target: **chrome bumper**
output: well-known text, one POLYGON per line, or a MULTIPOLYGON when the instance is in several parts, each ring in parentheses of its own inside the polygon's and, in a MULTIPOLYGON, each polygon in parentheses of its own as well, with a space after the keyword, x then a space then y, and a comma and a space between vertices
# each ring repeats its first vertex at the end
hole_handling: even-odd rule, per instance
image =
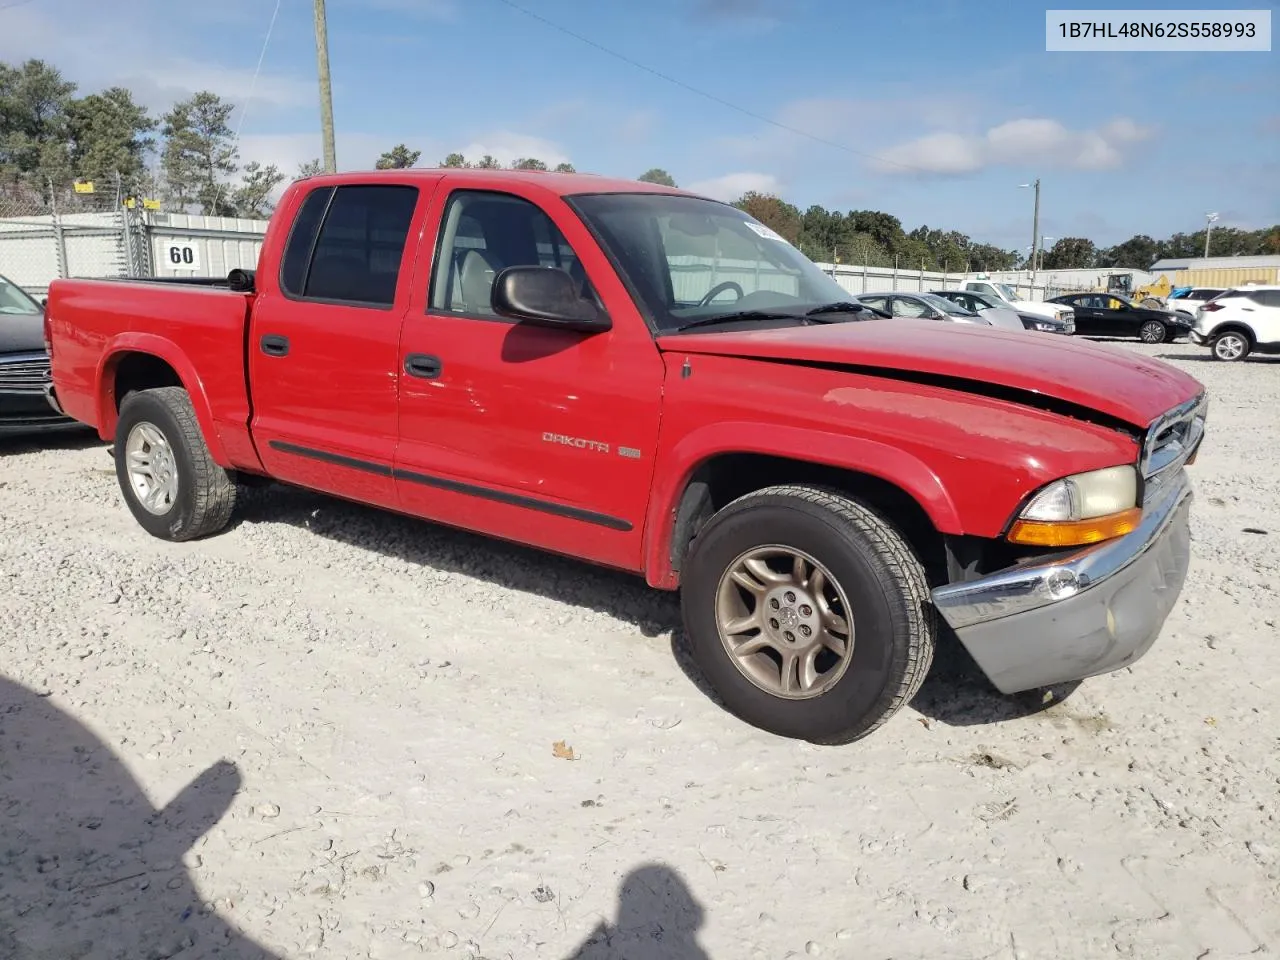
POLYGON ((1141 525, 1130 534, 1048 563, 1014 567, 975 581, 949 585, 933 590, 933 603, 996 689, 1009 694, 1115 671, 1138 660, 1155 641, 1184 584, 1190 558, 1189 510, 1193 496, 1185 470, 1181 470, 1162 485, 1156 500, 1145 507, 1141 525))

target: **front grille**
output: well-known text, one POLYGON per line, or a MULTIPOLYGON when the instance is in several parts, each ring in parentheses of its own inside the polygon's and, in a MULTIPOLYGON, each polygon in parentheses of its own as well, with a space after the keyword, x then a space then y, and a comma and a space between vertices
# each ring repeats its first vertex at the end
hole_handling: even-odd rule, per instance
POLYGON ((46 355, 25 355, 9 358, 0 356, 0 392, 43 394, 51 382, 50 361, 46 355))
POLYGON ((1146 434, 1139 466, 1146 485, 1150 488, 1159 484, 1167 477, 1176 473, 1196 451, 1203 437, 1208 409, 1208 396, 1203 394, 1167 412, 1151 424, 1146 434))

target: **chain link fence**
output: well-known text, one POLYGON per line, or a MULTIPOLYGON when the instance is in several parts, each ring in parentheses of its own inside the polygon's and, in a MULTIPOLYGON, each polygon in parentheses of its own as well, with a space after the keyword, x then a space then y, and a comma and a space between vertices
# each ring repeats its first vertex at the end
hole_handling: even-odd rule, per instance
POLYGON ((143 233, 139 206, 126 196, 120 178, 114 177, 105 182, 80 181, 62 184, 26 179, 8 180, 0 185, 0 273, 35 296, 42 296, 53 279, 63 277, 125 277, 150 275, 149 251, 143 233))
POLYGON ((119 177, 104 181, 55 183, 45 180, 6 180, 0 183, 0 273, 38 299, 46 294, 51 281, 60 278, 128 278, 225 276, 231 268, 255 268, 268 221, 160 212, 159 205, 133 194, 119 177))

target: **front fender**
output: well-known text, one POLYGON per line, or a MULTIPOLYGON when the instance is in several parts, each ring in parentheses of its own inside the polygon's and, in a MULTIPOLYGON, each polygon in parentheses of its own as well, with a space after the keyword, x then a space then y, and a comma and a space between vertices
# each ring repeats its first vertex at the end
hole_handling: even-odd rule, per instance
POLYGON ((855 470, 891 483, 910 495, 927 514, 939 532, 961 534, 963 530, 957 509, 934 471, 918 458, 900 449, 873 440, 817 430, 744 421, 719 421, 694 430, 675 444, 659 463, 646 517, 644 554, 646 581, 658 589, 672 589, 679 581, 670 563, 670 546, 681 496, 698 466, 711 459, 724 454, 760 454, 855 470), (755 438, 767 438, 767 445, 755 438))
POLYGON ((95 378, 95 391, 99 432, 102 439, 109 441, 114 437, 118 416, 114 385, 116 369, 124 356, 135 353, 150 355, 167 362, 177 374, 192 403, 198 423, 213 460, 224 468, 230 464, 215 425, 211 407, 205 387, 195 366, 190 359, 173 341, 158 335, 144 332, 122 332, 109 340, 99 362, 95 378))

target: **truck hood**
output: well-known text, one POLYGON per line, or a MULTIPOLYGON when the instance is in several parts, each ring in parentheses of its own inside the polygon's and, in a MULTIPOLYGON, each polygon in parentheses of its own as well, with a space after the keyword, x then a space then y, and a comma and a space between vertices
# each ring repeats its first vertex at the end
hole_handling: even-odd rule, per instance
POLYGON ((739 332, 731 331, 663 336, 657 342, 663 352, 747 358, 780 363, 847 368, 850 372, 924 381, 938 386, 999 397, 1027 405, 1069 413, 1089 411, 1143 429, 1164 412, 1204 392, 1201 383, 1170 365, 1119 348, 1075 342, 1065 337, 899 318, 739 332))
POLYGON ((1018 300, 1011 303, 1011 308, 1020 313, 1051 319, 1055 319, 1060 311, 1067 312, 1074 312, 1070 306, 1063 304, 1059 304, 1037 301, 1018 300))

